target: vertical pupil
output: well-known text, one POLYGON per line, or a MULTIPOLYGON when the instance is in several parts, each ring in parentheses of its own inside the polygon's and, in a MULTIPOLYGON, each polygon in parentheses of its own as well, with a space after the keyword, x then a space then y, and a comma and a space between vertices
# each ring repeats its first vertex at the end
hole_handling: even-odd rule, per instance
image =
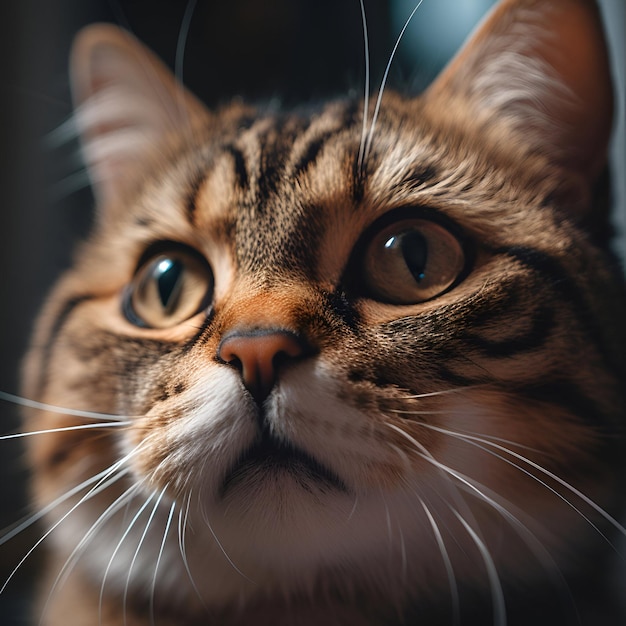
POLYGON ((183 270, 183 265, 180 261, 171 259, 162 259, 157 262, 154 275, 159 296, 162 305, 166 312, 170 312, 176 304, 181 286, 180 276, 183 270))
POLYGON ((421 232, 415 230, 402 233, 398 238, 402 254, 405 262, 412 275, 419 284, 425 277, 428 255, 428 245, 427 240, 421 232))

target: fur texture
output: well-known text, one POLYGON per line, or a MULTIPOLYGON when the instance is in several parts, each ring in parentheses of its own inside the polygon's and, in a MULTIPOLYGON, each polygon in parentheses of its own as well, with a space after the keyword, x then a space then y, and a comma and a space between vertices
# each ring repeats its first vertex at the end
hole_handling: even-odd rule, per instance
POLYGON ((50 558, 40 606, 44 624, 305 624, 478 623, 574 623, 578 600, 568 595, 592 564, 601 564, 622 502, 626 296, 613 259, 585 229, 595 218, 592 191, 605 165, 612 106, 609 71, 596 7, 584 0, 507 0, 493 12, 431 88, 419 99, 385 92, 376 125, 363 135, 363 117, 373 118, 360 101, 335 101, 316 109, 278 112, 237 104, 209 113, 131 36, 112 27, 94 26, 79 35, 72 62, 78 124, 98 203, 96 228, 51 296, 41 318, 25 368, 24 395, 50 405, 104 414, 100 421, 38 409, 27 412, 28 430, 103 424, 33 438, 30 448, 36 506, 48 511, 50 558), (406 237, 424 239, 425 269, 417 276, 406 237), (160 280, 172 268, 183 268, 173 288, 160 280))

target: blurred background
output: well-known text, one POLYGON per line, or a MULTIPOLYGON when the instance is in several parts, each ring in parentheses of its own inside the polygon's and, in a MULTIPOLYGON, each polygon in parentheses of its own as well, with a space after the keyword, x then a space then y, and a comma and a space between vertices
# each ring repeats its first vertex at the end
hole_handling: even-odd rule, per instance
MULTIPOLYGON (((83 25, 96 21, 111 21, 132 30, 173 68, 180 31, 189 23, 183 66, 185 83, 211 106, 237 95, 253 99, 277 98, 286 105, 349 93, 362 94, 364 82, 364 48, 359 0, 79 0, 21 0, 0 5, 0 391, 18 393, 18 369, 35 313, 56 277, 70 262, 74 242, 89 230, 92 202, 75 144, 55 145, 53 131, 71 116, 67 61, 72 38, 83 25)), ((427 85, 494 1, 490 0, 425 0, 413 19, 395 58, 389 84, 417 93, 427 85)), ((620 234, 615 246, 622 259, 626 258, 626 216, 624 102, 624 60, 625 0, 600 0, 608 31, 617 84, 618 120, 612 152, 616 203, 615 224, 620 234)), ((417 0, 365 0, 369 31, 373 90, 379 84, 395 40, 417 0)), ((27 512, 21 444, 0 441, 0 528, 7 528, 27 512)), ((31 581, 39 563, 34 554, 0 597, 0 625, 12 626, 28 623, 31 581)), ((33 530, 0 547, 0 586, 37 538, 33 530)), ((18 429, 17 411, 10 403, 0 400, 0 434, 18 429)))

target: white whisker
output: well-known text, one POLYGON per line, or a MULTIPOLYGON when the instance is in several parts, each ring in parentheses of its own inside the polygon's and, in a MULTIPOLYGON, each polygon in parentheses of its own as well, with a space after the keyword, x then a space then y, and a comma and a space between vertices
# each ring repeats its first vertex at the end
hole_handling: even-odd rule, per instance
POLYGON ((364 44, 365 68, 365 76, 364 99, 363 112, 362 133, 359 148, 357 163, 359 172, 361 172, 363 164, 367 134, 367 123, 369 115, 370 69, 369 40, 366 15, 364 4, 364 0, 360 0, 360 6, 362 21, 364 44))
POLYGON ((165 486, 160 493, 150 514, 149 518, 144 529, 132 558, 126 580, 123 596, 123 620, 124 626, 127 626, 127 612, 126 612, 129 588, 133 569, 141 548, 153 521, 159 506, 166 492, 168 485, 165 486))
POLYGON ((46 134, 43 139, 45 147, 52 150, 62 147, 79 136, 79 131, 74 117, 73 115, 61 123, 55 128, 46 134))
POLYGON ((68 427, 63 427, 33 431, 30 431, 5 435, 0 435, 0 440, 6 440, 22 438, 30 436, 55 433, 76 431, 90 429, 103 428, 124 427, 133 424, 129 421, 124 422, 114 422, 82 424, 80 425, 68 427))
POLYGON ((487 387, 489 385, 483 384, 477 384, 461 387, 456 387, 438 391, 402 396, 406 399, 421 399, 456 394, 460 394, 478 389, 487 387))
POLYGON ((150 594, 150 622, 151 626, 154 626, 155 622, 154 602, 155 596, 157 576, 165 545, 170 528, 176 505, 175 500, 171 505, 164 532, 154 569, 154 574, 152 580, 150 594))
POLYGON ((197 4, 197 0, 189 0, 186 7, 182 20, 179 32, 176 49, 175 58, 175 64, 174 69, 177 80, 177 103, 181 117, 184 118, 186 114, 186 107, 184 101, 184 84, 183 80, 185 48, 193 15, 197 4))
POLYGON ((354 502, 351 510, 348 516, 347 521, 350 522, 353 517, 355 512, 356 512, 358 504, 358 494, 355 494, 354 502))
POLYGON ((117 544, 109 560, 103 576, 102 585, 101 583, 99 598, 99 621, 101 624, 102 618, 102 607, 107 577, 113 562, 123 543, 126 538, 143 512, 147 507, 154 497, 156 493, 151 493, 143 504, 135 514, 117 544))
MULTIPOLYGON (((487 434, 477 436, 475 432, 459 429, 454 432, 426 423, 420 421, 417 425, 453 436, 466 437, 477 437, 477 439, 486 443, 490 441, 503 443, 523 450, 539 453, 539 449, 511 440, 487 434)), ((402 415, 414 415, 418 417, 425 415, 449 415, 449 411, 426 411, 389 409, 390 413, 402 415)), ((413 396, 408 396, 407 399, 413 399, 413 396)), ((415 396, 416 399, 421 396, 415 396)))
MULTIPOLYGON (((386 424, 391 428, 402 434, 416 446, 418 455, 428 461, 447 475, 452 477, 458 482, 460 487, 477 497, 496 511, 501 517, 507 521, 526 545, 540 562, 549 561, 552 567, 546 569, 551 572, 558 571, 551 556, 545 547, 521 521, 509 510, 485 493, 486 486, 479 483, 438 461, 428 451, 420 452, 420 450, 425 450, 424 446, 417 441, 406 432, 392 424, 386 424)), ((500 496, 498 497, 510 506, 510 503, 500 496)), ((473 517, 469 509, 466 514, 473 517)), ((563 581, 559 571, 559 578, 562 583, 563 581)), ((456 515, 460 515, 454 508, 456 515)), ((474 524, 478 525, 475 519, 474 524)))
POLYGON ((492 441, 477 436, 458 433, 431 425, 427 426, 431 429, 461 439, 474 446, 511 465, 539 483, 553 493, 574 510, 578 514, 617 552, 617 549, 605 534, 576 506, 556 490, 531 472, 508 459, 483 446, 489 446, 509 455, 526 464, 558 483, 579 498, 603 517, 624 536, 626 536, 626 529, 600 506, 579 490, 552 472, 524 456, 492 441))
POLYGON ((456 516, 469 534, 479 551, 484 562, 490 583, 493 605, 494 626, 506 626, 507 621, 506 614, 506 607, 502 588, 496 566, 485 544, 480 538, 476 532, 456 510, 452 509, 452 511, 456 516))
POLYGON ((136 417, 134 416, 119 415, 87 411, 67 408, 40 402, 21 397, 16 395, 0 391, 0 400, 4 400, 11 403, 40 410, 72 416, 101 420, 105 419, 114 421, 127 420, 131 417, 136 417))
POLYGON ((406 21, 396 41, 389 58, 381 83, 370 127, 367 138, 364 157, 366 160, 370 152, 376 125, 389 72, 398 47, 413 17, 422 4, 423 0, 419 0, 406 21))
POLYGON ((128 469, 122 470, 114 479, 107 480, 109 476, 115 472, 119 466, 118 462, 97 476, 103 476, 99 482, 66 513, 44 533, 42 537, 32 546, 18 564, 12 571, 0 589, 0 594, 2 594, 11 580, 22 565, 27 560, 37 547, 43 543, 58 526, 66 520, 78 507, 101 491, 102 488, 107 488, 119 480, 131 470, 128 469))
POLYGON ((401 558, 401 568, 403 581, 406 583, 407 579, 408 569, 408 559, 406 550, 406 546, 404 536, 401 525, 399 523, 397 527, 400 542, 401 558))
POLYGON ((445 410, 409 410, 391 409, 390 412, 401 415, 413 415, 417 416, 432 415, 449 415, 449 411, 445 410))
POLYGON ((54 204, 59 203, 80 190, 89 188, 92 182, 89 173, 86 169, 80 169, 61 178, 48 186, 47 191, 49 201, 54 204))
POLYGON ((205 509, 201 506, 201 512, 202 518, 210 532, 213 538, 223 555, 231 566, 238 574, 251 583, 256 585, 256 582, 254 581, 239 569, 228 554, 214 531, 206 513, 205 509))
MULTIPOLYGON (((447 478, 453 470, 435 459, 433 455, 428 451, 426 447, 401 429, 390 423, 385 424, 400 433, 404 437, 408 439, 415 447, 418 455, 426 460, 435 467, 447 478)), ((450 495, 454 500, 457 506, 463 509, 467 517, 473 519, 473 514, 459 492, 458 487, 453 481, 446 480, 445 484, 450 491, 450 495)), ((405 462, 408 462, 408 457, 403 453, 399 454, 405 462)), ((396 446, 391 445, 392 449, 399 451, 396 446)))
POLYGON ((133 497, 139 485, 132 485, 121 495, 113 501, 91 526, 66 560, 63 566, 59 572, 52 586, 42 610, 41 615, 42 623, 47 610, 47 608, 57 588, 63 586, 67 580, 86 546, 91 540, 98 529, 104 524, 122 507, 133 497))
POLYGON ((178 529, 178 533, 179 549, 185 569, 191 584, 198 598, 206 611, 210 612, 201 594, 191 573, 188 561, 186 550, 185 538, 188 526, 189 512, 192 495, 192 491, 190 491, 187 500, 184 511, 184 517, 182 506, 179 512, 178 529))
POLYGON ((451 560, 444 542, 440 529, 431 512, 423 500, 423 499, 417 496, 423 508, 431 526, 444 563, 444 565, 449 583, 451 596, 453 621, 454 626, 460 626, 460 603, 458 587, 451 560))
MULTIPOLYGON (((139 444, 133 451, 104 470, 79 484, 66 492, 61 496, 41 509, 36 513, 30 516, 25 519, 10 531, 0 537, 0 545, 4 544, 52 512, 55 508, 94 483, 105 480, 110 474, 114 472, 134 454, 144 444, 139 444)), ((90 497, 99 493, 99 485, 97 485, 86 495, 90 497)), ((84 501, 81 499, 80 504, 84 501)))

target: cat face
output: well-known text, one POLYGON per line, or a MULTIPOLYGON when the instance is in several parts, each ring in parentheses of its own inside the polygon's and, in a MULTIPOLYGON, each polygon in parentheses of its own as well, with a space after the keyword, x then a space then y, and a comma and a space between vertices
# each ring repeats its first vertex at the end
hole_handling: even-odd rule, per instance
POLYGON ((561 565, 584 555, 602 519, 599 507, 613 507, 623 411, 623 290, 606 257, 581 226, 590 218, 592 186, 601 171, 610 121, 611 91, 594 8, 586 3, 559 2, 542 9, 529 2, 503 4, 420 100, 385 92, 380 109, 342 100, 311 111, 275 112, 237 104, 209 113, 139 44, 113 27, 94 27, 80 35, 73 58, 77 116, 98 202, 97 228, 53 294, 40 324, 26 368, 25 394, 51 405, 101 413, 105 427, 92 428, 86 419, 38 411, 28 417, 33 429, 86 425, 33 441, 30 451, 39 506, 61 499, 50 513, 61 564, 73 555, 102 598, 131 595, 140 607, 151 589, 158 605, 187 617, 261 597, 296 596, 322 587, 345 598, 363 591, 392 605, 448 588, 450 567, 459 580, 488 588, 501 612, 499 577, 532 580, 544 575, 548 557, 561 565), (572 76, 573 32, 596 47, 572 76), (551 23, 555 36, 535 24, 539 16, 551 23))

